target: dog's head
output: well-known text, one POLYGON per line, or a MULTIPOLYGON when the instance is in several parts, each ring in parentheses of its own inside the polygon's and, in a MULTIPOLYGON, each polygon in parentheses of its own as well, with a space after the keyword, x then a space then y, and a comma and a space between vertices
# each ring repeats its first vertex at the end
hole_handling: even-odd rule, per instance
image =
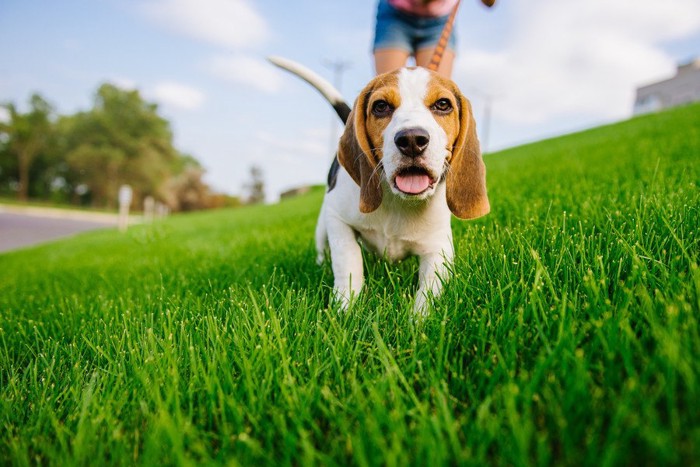
POLYGON ((448 206, 454 215, 465 220, 487 214, 490 209, 486 191, 485 168, 482 160, 470 103, 453 82, 423 68, 404 69, 380 75, 370 81, 357 98, 340 141, 338 157, 340 163, 361 188, 360 211, 366 213, 376 210, 382 202, 383 184, 394 195, 407 200, 423 200, 431 197, 439 184, 445 182, 448 206))

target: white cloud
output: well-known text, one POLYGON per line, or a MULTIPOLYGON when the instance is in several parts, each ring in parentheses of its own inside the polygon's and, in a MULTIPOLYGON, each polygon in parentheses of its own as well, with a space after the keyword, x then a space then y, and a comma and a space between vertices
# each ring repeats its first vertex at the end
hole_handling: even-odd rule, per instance
POLYGON ((183 84, 172 82, 164 82, 158 84, 150 91, 146 93, 162 104, 171 106, 178 109, 185 110, 194 110, 198 108, 203 104, 205 97, 203 93, 197 89, 183 84))
POLYGON ((282 82, 281 73, 265 60, 251 56, 240 54, 234 54, 226 56, 219 56, 212 59, 209 67, 211 72, 218 77, 239 84, 246 85, 267 93, 273 93, 279 90, 282 82))
POLYGON ((280 138, 278 134, 262 131, 258 131, 255 136, 255 140, 259 142, 259 147, 264 147, 269 160, 281 162, 300 161, 304 164, 308 164, 322 162, 330 158, 333 151, 329 151, 329 144, 328 140, 329 136, 327 129, 313 128, 303 128, 299 133, 297 138, 290 139, 286 138, 280 138))
POLYGON ((515 14, 516 22, 504 49, 497 53, 486 53, 467 49, 461 52, 455 75, 458 81, 469 83, 482 92, 495 96, 499 118, 512 123, 533 124, 576 115, 608 119, 629 116, 635 87, 673 74, 675 64, 672 58, 663 52, 658 43, 684 37, 700 30, 700 3, 695 0, 667 0, 663 2, 648 0, 605 0, 567 1, 532 0, 519 3, 515 14))
POLYGON ((132 91, 137 89, 138 87, 135 81, 129 78, 124 77, 116 77, 108 78, 108 82, 112 84, 118 88, 125 91, 132 91))
MULTIPOLYGON (((260 49, 269 36, 269 27, 264 17, 259 14, 250 0, 149 0, 141 9, 152 20, 161 24, 178 33, 222 48, 231 53, 227 56, 220 55, 209 59, 209 72, 219 78, 269 93, 274 93, 280 88, 281 80, 279 76, 269 64, 257 58, 247 55, 243 51, 247 49, 260 49)), ((168 93, 169 98, 173 98, 173 93, 168 93)))
POLYGON ((141 8, 152 19, 179 33, 217 45, 229 48, 251 47, 266 40, 268 35, 268 27, 266 22, 246 0, 151 0, 141 8))

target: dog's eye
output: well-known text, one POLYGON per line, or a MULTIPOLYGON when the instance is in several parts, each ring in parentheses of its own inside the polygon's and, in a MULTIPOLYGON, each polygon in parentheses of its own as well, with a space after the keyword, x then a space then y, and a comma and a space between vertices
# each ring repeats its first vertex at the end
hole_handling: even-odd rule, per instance
POLYGON ((393 109, 390 104, 386 101, 382 100, 377 100, 372 104, 372 108, 371 110, 374 115, 380 117, 384 117, 389 115, 392 113, 393 109))
POLYGON ((441 98, 435 102, 432 106, 432 110, 438 113, 442 114, 446 114, 452 111, 453 107, 451 101, 446 98, 441 98))

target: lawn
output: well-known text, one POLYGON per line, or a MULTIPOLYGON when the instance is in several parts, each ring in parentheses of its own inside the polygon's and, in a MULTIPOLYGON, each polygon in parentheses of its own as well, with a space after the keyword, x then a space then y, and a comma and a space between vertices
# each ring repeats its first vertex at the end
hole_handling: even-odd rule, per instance
POLYGON ((230 465, 687 465, 700 463, 700 234, 700 106, 691 106, 485 156, 492 213, 479 221, 453 221, 457 255, 453 277, 425 322, 411 320, 411 299, 417 284, 417 260, 391 265, 367 254, 367 286, 355 309, 343 315, 329 301, 332 284, 330 265, 315 266, 313 232, 323 190, 275 205, 174 216, 162 222, 132 228, 125 234, 107 230, 0 256, 0 462, 4 464, 97 465, 225 464, 230 465))

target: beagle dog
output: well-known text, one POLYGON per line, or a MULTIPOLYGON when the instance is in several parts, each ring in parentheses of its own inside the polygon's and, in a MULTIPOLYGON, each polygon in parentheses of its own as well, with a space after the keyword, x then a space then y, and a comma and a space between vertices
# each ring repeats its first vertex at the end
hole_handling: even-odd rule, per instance
POLYGON ((374 77, 359 94, 351 111, 334 88, 311 71, 285 59, 269 58, 274 63, 298 75, 316 87, 331 103, 342 119, 347 120, 328 179, 328 188, 323 201, 316 229, 317 260, 322 263, 329 248, 334 278, 334 294, 345 310, 363 288, 363 266, 361 245, 394 262, 411 255, 420 256, 419 285, 413 309, 422 315, 426 312, 428 300, 440 294, 443 281, 448 279, 454 254, 451 226, 451 213, 461 219, 470 219, 486 215, 490 209, 486 187, 485 172, 470 103, 453 82, 423 68, 406 68, 374 77))

